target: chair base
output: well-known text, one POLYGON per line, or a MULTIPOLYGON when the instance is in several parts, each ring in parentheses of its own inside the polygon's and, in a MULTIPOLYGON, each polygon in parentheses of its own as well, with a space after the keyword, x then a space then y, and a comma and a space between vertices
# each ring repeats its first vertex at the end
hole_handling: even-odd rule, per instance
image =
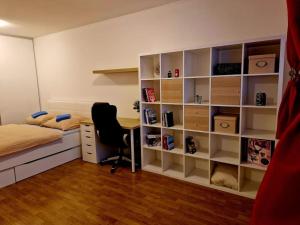
POLYGON ((119 155, 121 156, 116 156, 110 157, 101 161, 100 160, 100 165, 104 165, 110 163, 112 163, 111 173, 114 173, 117 169, 118 168, 122 166, 126 166, 131 165, 131 159, 130 159, 127 157, 123 155, 119 155))
POLYGON ((105 164, 113 162, 119 159, 119 156, 115 156, 111 157, 104 159, 100 161, 100 165, 105 165, 105 164))
POLYGON ((128 158, 124 156, 119 157, 117 160, 116 160, 113 162, 111 170, 111 173, 115 173, 115 172, 117 169, 118 168, 122 166, 127 166, 129 165, 130 167, 131 163, 131 159, 128 158))

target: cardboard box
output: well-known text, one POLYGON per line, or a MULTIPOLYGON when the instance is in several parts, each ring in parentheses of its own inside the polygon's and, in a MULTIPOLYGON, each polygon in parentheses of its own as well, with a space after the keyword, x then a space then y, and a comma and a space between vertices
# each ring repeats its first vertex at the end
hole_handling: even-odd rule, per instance
POLYGON ((237 120, 238 122, 238 116, 236 115, 217 115, 215 116, 214 117, 214 130, 215 132, 226 133, 238 133, 238 125, 237 120))
POLYGON ((274 73, 275 71, 275 62, 276 54, 266 54, 264 55, 255 55, 249 56, 249 66, 248 73, 251 74, 270 73, 274 73))

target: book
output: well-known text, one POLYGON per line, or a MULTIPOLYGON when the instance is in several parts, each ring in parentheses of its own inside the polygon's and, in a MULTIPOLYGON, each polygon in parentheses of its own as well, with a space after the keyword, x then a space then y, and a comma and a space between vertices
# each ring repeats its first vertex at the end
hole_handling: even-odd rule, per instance
POLYGON ((164 135, 163 138, 163 148, 167 150, 171 150, 174 149, 175 146, 174 141, 174 136, 170 135, 164 135))
POLYGON ((155 138, 160 137, 160 134, 150 134, 150 133, 145 136, 148 138, 155 138))
POLYGON ((147 88, 146 90, 148 102, 155 102, 156 100, 154 89, 155 88, 147 88))
POLYGON ((144 114, 144 118, 145 124, 149 124, 149 119, 147 111, 149 109, 146 108, 143 110, 144 114))
POLYGON ((166 111, 167 122, 167 126, 170 127, 174 126, 173 113, 173 112, 168 111, 167 113, 166 111))
POLYGON ((167 122, 166 119, 167 121, 166 117, 166 113, 163 113, 163 119, 165 128, 167 126, 167 122))
POLYGON ((157 123, 157 116, 156 111, 150 108, 145 108, 144 111, 144 120, 146 124, 153 124, 157 123))
POLYGON ((247 159, 248 163, 259 165, 265 167, 269 165, 271 159, 272 145, 272 141, 268 140, 257 139, 249 138, 247 144, 247 159))
POLYGON ((145 102, 148 102, 147 95, 146 88, 142 88, 142 92, 143 98, 145 102))
POLYGON ((154 88, 144 88, 142 89, 144 101, 147 102, 155 102, 156 100, 156 98, 154 88))
POLYGON ((163 126, 167 127, 171 127, 174 126, 173 112, 169 111, 168 111, 164 113, 163 112, 162 118, 163 122, 163 126))
POLYGON ((161 135, 159 134, 147 134, 146 137, 146 143, 149 147, 160 146, 161 146, 161 135))

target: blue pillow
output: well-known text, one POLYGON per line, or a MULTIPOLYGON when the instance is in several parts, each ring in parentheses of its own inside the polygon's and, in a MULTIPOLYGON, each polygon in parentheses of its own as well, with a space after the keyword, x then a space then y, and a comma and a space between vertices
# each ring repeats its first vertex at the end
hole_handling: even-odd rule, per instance
POLYGON ((56 118, 56 122, 59 122, 63 120, 70 119, 71 117, 71 115, 69 114, 59 114, 61 115, 57 115, 56 118))
POLYGON ((34 113, 30 116, 32 116, 33 119, 34 117, 34 119, 38 117, 43 115, 47 115, 49 113, 45 111, 41 111, 39 112, 34 113))

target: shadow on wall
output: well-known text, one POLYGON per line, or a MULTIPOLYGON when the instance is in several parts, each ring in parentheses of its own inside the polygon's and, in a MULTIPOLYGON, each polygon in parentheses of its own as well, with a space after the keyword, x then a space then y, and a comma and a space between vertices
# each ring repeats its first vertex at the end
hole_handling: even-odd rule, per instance
POLYGON ((100 74, 94 75, 98 77, 93 81, 93 85, 95 86, 112 85, 137 85, 139 84, 138 79, 138 74, 136 73, 120 73, 118 74, 100 74))

